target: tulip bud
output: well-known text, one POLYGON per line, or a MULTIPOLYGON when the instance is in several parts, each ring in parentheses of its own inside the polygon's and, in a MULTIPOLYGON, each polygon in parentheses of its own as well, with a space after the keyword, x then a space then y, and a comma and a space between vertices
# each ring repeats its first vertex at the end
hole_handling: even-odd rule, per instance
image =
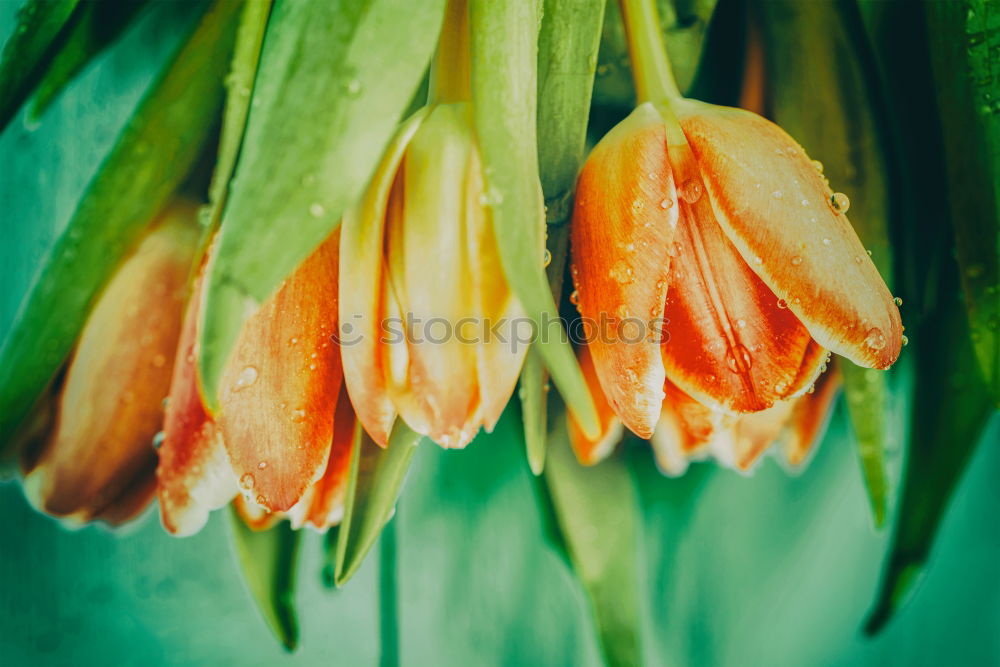
POLYGON ((353 343, 342 348, 347 387, 361 423, 377 443, 385 445, 397 413, 412 428, 446 447, 464 447, 483 425, 489 431, 497 421, 514 388, 527 346, 511 338, 522 308, 506 282, 493 236, 491 210, 467 103, 447 103, 423 109, 401 127, 358 207, 345 216, 342 252, 343 282, 352 286, 341 294, 341 321, 356 333, 353 343))
POLYGON ((87 521, 100 518, 116 525, 138 514, 147 504, 154 491, 153 472, 156 460, 152 443, 163 422, 163 399, 167 394, 180 327, 186 286, 197 245, 196 204, 179 201, 164 212, 161 219, 112 277, 95 304, 83 328, 60 392, 54 430, 25 481, 26 492, 41 509, 53 515, 87 521))

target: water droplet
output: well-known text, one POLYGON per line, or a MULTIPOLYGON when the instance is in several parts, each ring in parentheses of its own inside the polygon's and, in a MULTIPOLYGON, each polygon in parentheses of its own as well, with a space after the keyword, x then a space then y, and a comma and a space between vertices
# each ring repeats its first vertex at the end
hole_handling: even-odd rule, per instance
POLYGON ((798 256, 793 256, 791 260, 791 265, 796 266, 801 265, 803 260, 802 257, 798 256))
POLYGON ((666 199, 661 200, 660 205, 661 209, 668 210, 673 206, 673 200, 669 198, 664 198, 666 199))
POLYGON ((300 408, 292 411, 292 421, 296 423, 300 423, 306 420, 306 411, 300 408))
POLYGON ((775 199, 780 200, 783 198, 783 194, 781 190, 777 190, 772 192, 772 197, 775 199))
POLYGON ((813 159, 812 164, 816 170, 820 173, 824 173, 824 166, 822 162, 818 160, 814 160, 813 159))
POLYGON ((845 213, 849 210, 850 204, 849 198, 844 193, 834 192, 830 199, 830 204, 834 211, 841 213, 845 213))
POLYGON ((781 395, 785 393, 788 389, 788 383, 784 381, 778 381, 774 386, 774 390, 777 394, 781 395))
POLYGON ((887 341, 885 334, 878 327, 874 327, 869 329, 866 335, 865 344, 873 350, 880 350, 886 347, 887 341))
POLYGON ((831 239, 827 238, 823 238, 825 239, 822 239, 822 243, 827 246, 828 246, 832 243, 831 239))
POLYGON ((165 431, 158 431, 155 435, 152 441, 152 447, 158 450, 162 445, 165 439, 165 431))
POLYGON ((240 373, 232 389, 234 392, 238 392, 252 385, 256 382, 258 375, 257 369, 253 366, 246 366, 240 373))
POLYGON ((311 363, 309 366, 309 370, 314 371, 317 369, 317 365, 315 363, 311 363))
POLYGON ((241 487, 245 490, 250 490, 254 487, 255 479, 252 473, 246 473, 240 477, 239 483, 241 487))
POLYGON ((623 284, 629 284, 634 280, 633 269, 623 260, 619 260, 611 270, 610 275, 616 282, 623 284))
POLYGON ((862 258, 859 256, 855 256, 854 260, 856 264, 861 264, 862 262, 862 258))
POLYGON ((310 205, 309 210, 310 215, 317 218, 324 216, 326 211, 324 206, 317 202, 310 205))
POLYGON ((356 79, 353 79, 346 83, 346 91, 350 97, 354 97, 358 96, 362 90, 362 85, 360 81, 356 79))
POLYGON ((738 343, 735 347, 730 347, 727 351, 726 359, 727 367, 731 372, 744 374, 750 371, 752 364, 752 357, 746 347, 738 343))
POLYGON ((656 173, 652 171, 651 171, 647 174, 650 179, 656 179, 656 173))
POLYGON ((263 470, 267 468, 268 464, 267 461, 262 460, 258 463, 257 467, 259 470, 263 470))
POLYGON ((621 304, 616 308, 616 313, 617 317, 623 320, 629 318, 630 314, 627 305, 621 304))
POLYGON ((552 255, 550 249, 545 249, 543 257, 543 266, 548 267, 552 260, 552 255))
POLYGON ((713 374, 709 374, 705 376, 705 378, 706 382, 710 383, 714 383, 717 379, 715 375, 713 374))
POLYGON ((261 494, 258 494, 255 500, 257 504, 265 508, 267 504, 267 500, 265 496, 261 494))
POLYGON ((761 265, 763 262, 762 258, 758 256, 754 258, 754 263, 758 265, 761 265))
POLYGON ((580 301, 579 292, 578 290, 573 290, 569 297, 570 303, 575 306, 579 306, 580 301))
POLYGON ((644 209, 645 205, 644 201, 640 198, 637 198, 633 201, 631 206, 633 213, 637 214, 641 213, 644 209))
POLYGON ((289 344, 290 346, 294 346, 298 344, 299 340, 297 337, 291 337, 289 340, 289 344))
POLYGON ((894 297, 894 302, 897 307, 902 306, 903 302, 903 300, 899 297, 894 297))
POLYGON ((906 346, 908 345, 909 340, 907 336, 902 334, 901 339, 901 345, 905 347, 906 346))
POLYGON ((692 179, 682 184, 678 192, 679 196, 688 203, 692 204, 698 201, 702 194, 702 186, 699 181, 692 179))
POLYGON ((152 364, 154 367, 161 368, 166 364, 166 359, 165 355, 161 354, 156 354, 152 359, 152 364))
POLYGON ((640 384, 639 376, 635 370, 631 368, 627 368, 625 372, 626 378, 629 383, 633 385, 637 385, 640 384))
POLYGON ((667 280, 660 278, 655 284, 655 289, 659 292, 663 292, 667 287, 667 280))
POLYGON ((737 326, 740 328, 745 328, 745 327, 747 323, 745 319, 738 319, 737 322, 737 326))
POLYGON ((802 199, 800 202, 801 205, 804 206, 804 207, 809 205, 809 201, 806 199, 802 199))
POLYGON ((786 309, 787 307, 787 302, 783 299, 778 299, 777 304, 776 304, 779 309, 786 309))

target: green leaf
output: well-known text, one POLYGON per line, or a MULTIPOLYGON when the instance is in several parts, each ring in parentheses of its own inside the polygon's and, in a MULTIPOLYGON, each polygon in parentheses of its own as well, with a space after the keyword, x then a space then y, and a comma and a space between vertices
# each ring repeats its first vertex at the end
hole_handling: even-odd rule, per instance
POLYGON ((58 47, 37 86, 30 113, 33 119, 38 119, 70 81, 91 61, 118 38, 142 9, 147 7, 148 0, 106 0, 99 2, 85 2, 65 30, 58 47))
POLYGON ((922 4, 926 12, 937 103, 941 118, 945 156, 951 168, 947 171, 947 185, 958 258, 973 342, 983 375, 992 393, 994 405, 1000 408, 1000 64, 1000 6, 989 0, 971 0, 967 2, 932 2, 922 4))
POLYGON ((941 286, 942 301, 915 332, 913 346, 917 357, 915 394, 911 417, 909 445, 902 496, 888 558, 883 572, 881 588, 865 628, 868 635, 878 632, 899 608, 907 602, 923 574, 940 522, 968 461, 993 411, 988 391, 971 342, 969 327, 958 293, 958 267, 949 257, 941 286))
POLYGON ((335 583, 339 588, 354 575, 380 534, 386 523, 392 518, 400 491, 421 436, 408 428, 401 419, 397 419, 386 448, 380 448, 359 426, 357 438, 353 449, 349 482, 346 494, 344 519, 339 529, 336 554, 335 583))
POLYGON ((528 352, 520 377, 520 388, 518 393, 522 408, 522 416, 527 458, 532 474, 540 475, 544 469, 547 425, 547 399, 545 385, 547 380, 543 361, 533 346, 528 352))
POLYGON ((474 118, 488 185, 486 196, 492 209, 494 228, 504 271, 512 289, 535 324, 537 337, 535 345, 567 404, 587 431, 597 432, 598 424, 595 407, 558 316, 543 265, 545 246, 545 218, 543 197, 539 179, 536 128, 538 4, 519 0, 471 0, 470 17, 474 118))
POLYGON ((572 452, 564 419, 559 419, 550 435, 548 459, 544 476, 549 488, 559 527, 573 567, 584 586, 593 606, 602 650, 609 665, 641 665, 640 627, 637 565, 639 512, 637 496, 629 468, 623 456, 612 457, 593 467, 580 466, 572 452))
POLYGON ((217 255, 207 280, 205 318, 202 340, 201 373, 208 403, 217 409, 220 376, 243 321, 319 243, 326 239, 339 223, 342 213, 359 196, 421 80, 435 45, 443 15, 444 0, 427 0, 416 4, 408 0, 348 0, 313 2, 277 1, 272 10, 253 92, 253 103, 238 164, 223 217, 217 255))
MULTIPOLYGON (((705 41, 715 8, 718 0, 657 0, 658 11, 668 53, 678 85, 683 92, 691 86, 700 62, 705 41)), ((597 104, 615 106, 632 106, 635 102, 635 95, 624 27, 617 2, 609 2, 600 44, 600 53, 594 90, 594 99, 597 104)))
POLYGON ((79 0, 28 0, 19 11, 17 25, 13 34, 6 43, 0 58, 0 132, 5 128, 35 87, 44 70, 44 65, 63 28, 70 19, 79 0))
MULTIPOLYGON (((824 172, 834 190, 846 193, 851 199, 850 220, 887 284, 893 285, 893 261, 888 225, 896 211, 892 204, 895 190, 889 176, 886 118, 878 82, 869 75, 873 59, 857 12, 847 9, 854 6, 837 0, 815 0, 805 3, 794 0, 754 0, 767 64, 766 93, 775 121, 800 142, 812 158, 822 161, 824 172)), ((842 367, 848 410, 854 430, 875 525, 881 527, 885 522, 888 500, 885 452, 888 435, 887 420, 888 391, 886 374, 843 363, 842 367)))
POLYGON ((150 222, 174 194, 203 150, 218 117, 224 91, 221 84, 231 53, 240 1, 218 0, 203 17, 196 30, 145 97, 86 190, 64 232, 42 264, 41 272, 26 298, 0 352, 0 449, 5 445, 71 349, 96 295, 150 222))
POLYGON ((229 186, 243 140, 264 37, 272 4, 272 0, 247 0, 241 16, 229 73, 226 78, 227 91, 216 161, 209 190, 210 208, 207 227, 210 232, 218 228, 227 197, 229 186))
POLYGON ((295 606, 295 586, 299 540, 299 532, 292 529, 288 521, 282 521, 267 530, 255 531, 246 525, 235 510, 231 508, 230 517, 232 541, 244 580, 266 623, 285 648, 291 652, 297 647, 299 631, 295 606))

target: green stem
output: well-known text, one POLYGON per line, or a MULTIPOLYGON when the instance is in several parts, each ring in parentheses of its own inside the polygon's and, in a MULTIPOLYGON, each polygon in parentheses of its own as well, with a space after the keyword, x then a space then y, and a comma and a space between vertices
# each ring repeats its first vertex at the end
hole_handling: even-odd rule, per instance
POLYGON ((395 520, 391 519, 384 527, 381 538, 379 566, 380 626, 380 667, 399 667, 399 652, 397 566, 396 531, 395 520))
POLYGON ((428 104, 459 102, 471 100, 471 92, 469 30, 467 0, 449 0, 437 49, 431 65, 428 98, 428 104))
POLYGON ((663 38, 660 20, 655 0, 618 0, 625 27, 635 86, 639 103, 651 102, 658 106, 667 105, 671 102, 682 97, 675 81, 663 38))

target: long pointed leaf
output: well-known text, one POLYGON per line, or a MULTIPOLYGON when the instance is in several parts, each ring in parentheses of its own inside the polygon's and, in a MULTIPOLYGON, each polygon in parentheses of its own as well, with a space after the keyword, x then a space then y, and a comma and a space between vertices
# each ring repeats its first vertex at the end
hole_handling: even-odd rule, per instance
POLYGON ((539 180, 536 129, 538 4, 521 0, 471 0, 470 12, 473 95, 475 123, 488 184, 486 199, 492 208, 494 227, 504 272, 513 290, 538 331, 536 346, 564 399, 586 430, 597 434, 598 424, 594 404, 561 324, 543 266, 545 246, 545 219, 543 197, 539 180))
POLYGON ((49 254, 0 351, 0 450, 8 442, 35 400, 67 356, 89 310, 92 300, 147 225, 188 175, 217 120, 223 96, 222 81, 232 48, 236 19, 241 4, 235 0, 218 0, 202 18, 200 24, 158 81, 150 89, 88 187, 65 230, 49 254))
POLYGON ((344 518, 338 533, 334 583, 340 587, 357 571, 385 525, 392 517, 401 488, 421 436, 409 429, 402 420, 397 419, 387 447, 383 450, 358 427, 360 441, 353 449, 350 478, 346 496, 344 518))
POLYGON ((148 0, 105 0, 101 2, 85 2, 66 30, 57 51, 53 56, 37 86, 30 113, 33 118, 39 118, 63 89, 86 65, 117 39, 139 13, 148 4, 148 0))
POLYGON ((293 530, 287 521, 282 521, 265 531, 255 531, 246 526, 235 510, 230 511, 232 541, 245 582, 268 626, 286 649, 292 651, 297 647, 299 631, 294 597, 299 541, 299 533, 293 530))
POLYGON ((994 405, 1000 408, 1000 63, 1000 6, 989 0, 971 0, 967 3, 947 2, 923 3, 928 20, 931 52, 946 155, 951 167, 947 172, 949 200, 963 287, 975 350, 985 379, 992 393, 994 405))
POLYGON ((611 457, 597 466, 583 467, 577 461, 570 446, 564 418, 550 434, 547 465, 544 477, 550 491, 559 527, 573 567, 584 586, 593 606, 602 650, 609 665, 641 665, 640 627, 637 564, 639 512, 638 501, 630 471, 624 457, 611 457))
POLYGON ((79 0, 28 0, 19 11, 17 25, 13 34, 4 46, 0 59, 0 132, 4 129, 33 90, 43 73, 43 66, 64 27, 71 17, 79 0))
POLYGON ((433 51, 443 15, 444 0, 427 0, 417 3, 406 0, 326 0, 312 3, 280 0, 272 10, 253 94, 253 105, 240 158, 224 214, 217 255, 208 279, 201 362, 206 401, 217 408, 220 376, 245 316, 260 304, 304 258, 338 226, 342 213, 360 194, 419 83, 433 51))
MULTIPOLYGON (((866 74, 870 56, 860 22, 852 23, 846 8, 852 5, 838 0, 815 0, 805 3, 788 0, 756 0, 767 64, 768 98, 775 120, 824 165, 824 172, 834 189, 847 193, 852 202, 850 219, 885 281, 892 287, 894 266, 887 223, 895 213, 887 159, 884 113, 877 82, 866 74)), ((881 527, 886 519, 888 496, 885 454, 887 437, 887 376, 877 371, 868 371, 847 363, 842 365, 847 403, 875 525, 881 527)))

